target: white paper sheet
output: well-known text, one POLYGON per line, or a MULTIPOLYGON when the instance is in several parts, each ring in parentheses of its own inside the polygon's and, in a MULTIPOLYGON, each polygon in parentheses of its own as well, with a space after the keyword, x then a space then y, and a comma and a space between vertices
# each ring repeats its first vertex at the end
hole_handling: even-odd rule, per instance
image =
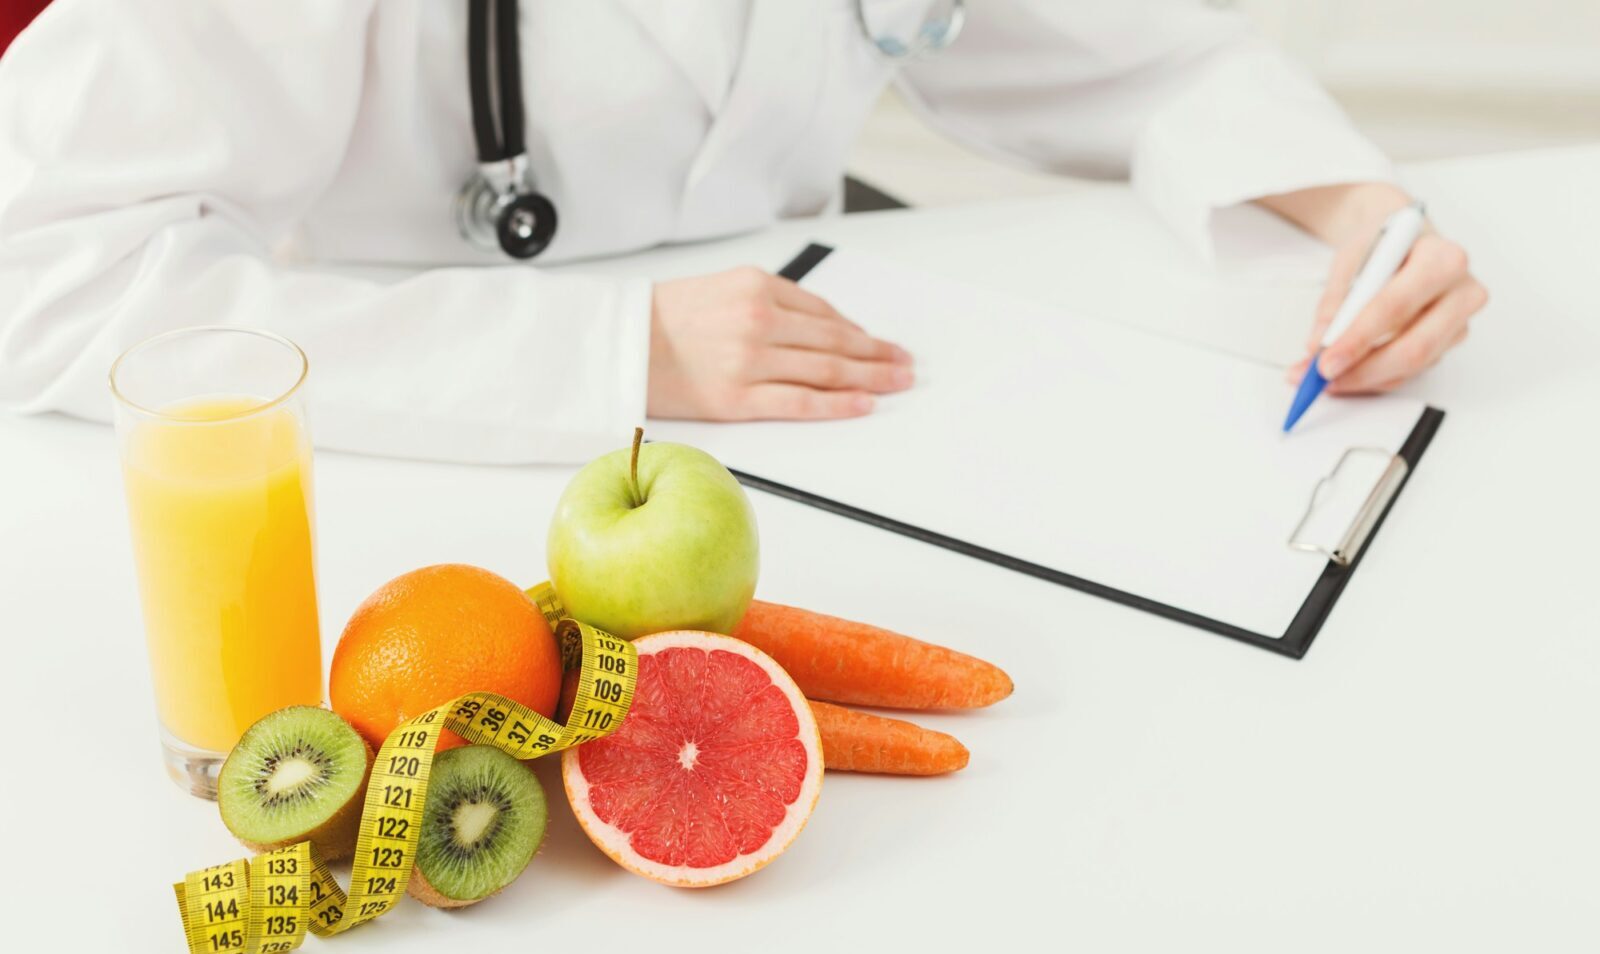
POLYGON ((1352 445, 1398 450, 1424 410, 1419 401, 1392 397, 1319 401, 1287 437, 1280 430, 1292 393, 1278 369, 1100 320, 1070 315, 847 250, 835 250, 802 281, 873 333, 906 346, 916 357, 917 386, 882 400, 872 416, 840 422, 723 424, 662 422, 651 425, 651 439, 682 441, 703 448, 733 468, 1273 637, 1284 633, 1327 561, 1286 545, 1315 485, 1352 445))

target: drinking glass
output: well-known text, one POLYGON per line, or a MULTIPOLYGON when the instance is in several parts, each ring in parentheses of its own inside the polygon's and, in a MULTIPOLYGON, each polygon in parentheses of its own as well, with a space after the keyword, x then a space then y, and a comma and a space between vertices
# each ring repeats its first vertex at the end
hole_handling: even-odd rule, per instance
POLYGON ((248 726, 270 711, 289 705, 322 703, 321 652, 314 579, 311 458, 302 394, 308 368, 305 355, 294 343, 268 332, 201 326, 163 333, 128 349, 110 369, 119 447, 164 761, 171 778, 197 796, 214 798, 221 762, 248 726))

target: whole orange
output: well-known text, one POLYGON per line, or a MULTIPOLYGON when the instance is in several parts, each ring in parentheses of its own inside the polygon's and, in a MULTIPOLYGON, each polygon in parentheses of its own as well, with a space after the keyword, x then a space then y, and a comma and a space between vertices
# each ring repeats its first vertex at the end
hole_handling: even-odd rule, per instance
MULTIPOLYGON (((360 604, 344 629, 333 656, 329 688, 332 708, 349 721, 377 751, 388 733, 405 720, 464 693, 477 690, 494 692, 518 701, 548 717, 553 714, 561 688, 562 672, 556 638, 536 605, 513 583, 482 568, 448 563, 415 570, 385 584, 360 604)), ((448 729, 441 734, 440 751, 465 743, 448 729)))

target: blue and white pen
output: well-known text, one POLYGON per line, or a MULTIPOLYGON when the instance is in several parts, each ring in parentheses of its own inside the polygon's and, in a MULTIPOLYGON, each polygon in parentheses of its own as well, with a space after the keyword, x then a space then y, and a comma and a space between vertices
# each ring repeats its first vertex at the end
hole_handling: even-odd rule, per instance
POLYGON ((1388 218, 1377 235, 1345 298, 1325 332, 1317 350, 1308 365, 1283 426, 1287 434, 1326 386, 1327 381, 1320 372, 1319 365, 1323 351, 1347 331, 1357 316, 1392 278, 1426 227, 1424 203, 1416 202, 1397 211, 1388 218))

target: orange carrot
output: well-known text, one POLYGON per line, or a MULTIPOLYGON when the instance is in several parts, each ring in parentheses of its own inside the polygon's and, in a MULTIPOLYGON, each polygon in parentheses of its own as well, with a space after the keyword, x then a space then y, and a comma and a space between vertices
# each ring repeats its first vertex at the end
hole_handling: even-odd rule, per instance
POLYGON ((959 770, 968 764, 969 752, 958 740, 947 734, 923 728, 907 721, 869 714, 822 702, 810 701, 821 736, 825 766, 828 770, 907 775, 937 775, 959 770))
POLYGON ((973 708, 991 705, 1012 693, 1013 683, 1003 670, 975 657, 879 628, 784 605, 755 600, 731 635, 769 653, 789 674, 807 697, 848 704, 895 708, 973 708))

